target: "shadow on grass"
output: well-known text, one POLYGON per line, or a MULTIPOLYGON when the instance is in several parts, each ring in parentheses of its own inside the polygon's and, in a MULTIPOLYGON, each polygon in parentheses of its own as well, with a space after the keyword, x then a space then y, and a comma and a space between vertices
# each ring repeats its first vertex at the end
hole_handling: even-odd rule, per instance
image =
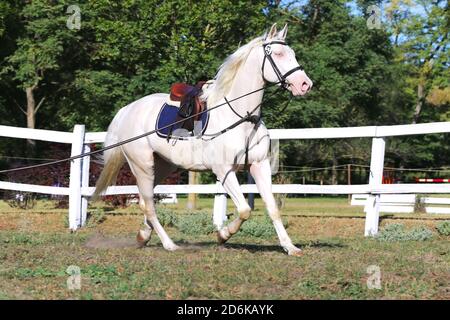
MULTIPOLYGON (((239 243, 231 242, 220 245, 215 241, 192 241, 180 240, 175 242, 181 249, 181 251, 192 251, 210 249, 216 249, 224 251, 229 250, 236 250, 247 251, 252 253, 263 252, 275 252, 284 253, 284 249, 278 244, 239 243)), ((89 237, 85 243, 85 247, 106 249, 119 248, 138 248, 134 238, 128 237, 107 236, 99 234, 94 234, 89 237)), ((324 248, 337 249, 348 247, 338 240, 331 239, 329 240, 323 240, 305 241, 294 244, 301 249, 309 249, 313 248, 322 249, 324 248)), ((154 249, 163 249, 162 245, 159 241, 156 243, 149 243, 143 248, 154 249)))
POLYGON ((228 243, 220 245, 216 242, 212 241, 210 242, 201 242, 191 243, 182 245, 181 244, 182 248, 195 249, 193 248, 201 249, 209 247, 212 248, 216 248, 221 251, 234 250, 246 251, 254 253, 259 252, 278 252, 282 253, 285 251, 278 245, 253 244, 241 243, 228 243))
POLYGON ((392 214, 382 214, 384 215, 380 215, 379 218, 379 223, 382 223, 380 222, 386 219, 393 219, 394 217, 394 215, 392 214))
MULTIPOLYGON (((274 252, 285 253, 284 249, 280 245, 276 244, 260 244, 238 243, 227 243, 220 245, 216 242, 212 241, 194 242, 178 241, 177 244, 184 250, 196 250, 208 248, 217 248, 220 250, 241 250, 248 251, 253 253, 262 252, 274 252)), ((295 243, 295 247, 296 246, 302 249, 317 248, 344 248, 348 246, 336 241, 319 241, 311 241, 307 242, 295 243)))

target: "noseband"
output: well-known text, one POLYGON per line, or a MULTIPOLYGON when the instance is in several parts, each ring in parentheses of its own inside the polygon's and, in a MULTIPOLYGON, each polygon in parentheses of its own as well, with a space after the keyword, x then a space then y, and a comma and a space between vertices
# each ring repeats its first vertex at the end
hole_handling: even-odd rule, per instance
POLYGON ((287 45, 284 41, 270 41, 272 42, 265 43, 263 44, 264 56, 261 69, 264 81, 268 82, 264 76, 264 68, 266 59, 269 61, 279 81, 281 86, 285 89, 287 89, 288 88, 287 77, 295 72, 300 70, 304 70, 302 66, 300 65, 291 69, 284 74, 282 74, 272 57, 272 50, 271 46, 272 44, 276 44, 287 45))

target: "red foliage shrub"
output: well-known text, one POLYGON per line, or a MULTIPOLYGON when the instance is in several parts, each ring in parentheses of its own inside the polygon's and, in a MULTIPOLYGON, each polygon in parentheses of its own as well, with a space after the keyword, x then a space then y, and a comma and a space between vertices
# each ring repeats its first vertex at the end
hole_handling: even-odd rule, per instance
MULTIPOLYGON (((69 183, 70 162, 64 162, 55 165, 32 168, 24 170, 11 172, 5 174, 7 181, 11 182, 49 186, 68 187, 69 183)), ((33 158, 20 160, 14 160, 9 163, 9 168, 17 168, 37 164, 67 157, 70 155, 70 146, 58 145, 51 145, 43 156, 42 160, 38 160, 33 158)), ((51 198, 57 200, 57 206, 62 208, 67 207, 67 201, 66 197, 60 196, 51 196, 51 198)), ((7 192, 4 192, 3 197, 7 200, 16 199, 18 194, 29 194, 15 191, 11 191, 7 192)), ((32 195, 35 199, 36 194, 32 195)))
MULTIPOLYGON (((69 186, 70 172, 70 161, 57 164, 34 168, 21 171, 11 172, 6 174, 7 181, 21 183, 34 184, 38 185, 67 187, 69 186)), ((62 159, 70 156, 70 146, 66 145, 58 145, 52 144, 43 155, 47 161, 52 161, 49 159, 62 159)), ((125 207, 134 199, 138 199, 138 195, 118 195, 114 196, 106 196, 102 199, 114 207, 125 207)), ((119 173, 116 181, 116 185, 136 185, 136 180, 127 164, 125 164, 119 173)), ((90 168, 89 185, 94 186, 104 166, 95 161, 95 155, 91 157, 90 168)), ((15 161, 9 163, 9 168, 16 168, 41 163, 34 160, 32 161, 15 161)), ((55 207, 62 208, 67 208, 68 204, 68 197, 60 196, 51 196, 51 198, 58 200, 55 207)), ((163 183, 170 184, 176 184, 181 174, 177 172, 168 177, 163 183)), ((3 196, 7 198, 14 198, 17 192, 11 192, 3 196)), ((96 150, 95 145, 91 145, 91 150, 96 150)))

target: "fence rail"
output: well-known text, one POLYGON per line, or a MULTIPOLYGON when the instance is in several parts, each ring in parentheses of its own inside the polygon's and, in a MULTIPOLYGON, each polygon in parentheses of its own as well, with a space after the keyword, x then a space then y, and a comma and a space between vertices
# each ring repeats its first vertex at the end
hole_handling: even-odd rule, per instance
MULTIPOLYGON (((423 208, 419 208, 419 211, 423 210, 425 213, 440 214, 450 214, 450 198, 442 198, 420 197, 415 194, 382 194, 380 197, 380 212, 395 213, 413 213, 417 206, 423 206, 423 208)), ((368 194, 352 194, 351 205, 364 206, 368 198, 368 194)))
MULTIPOLYGON (((305 139, 372 138, 372 145, 369 183, 358 185, 309 185, 293 184, 273 185, 272 191, 276 193, 299 194, 367 194, 367 199, 364 205, 366 214, 365 235, 375 235, 378 231, 379 214, 381 203, 380 196, 386 194, 415 194, 450 193, 450 185, 444 183, 396 184, 390 185, 382 183, 385 149, 385 141, 387 137, 439 133, 450 133, 450 122, 431 123, 407 125, 331 128, 297 129, 272 129, 268 131, 272 140, 305 139)), ((69 196, 69 227, 74 231, 85 224, 89 196, 93 193, 94 188, 88 185, 90 156, 71 161, 70 170, 70 182, 69 187, 63 187, 41 186, 0 181, 0 189, 31 192, 69 196)), ((89 152, 89 143, 103 143, 107 132, 85 132, 85 125, 76 125, 73 132, 67 132, 0 126, 0 137, 29 139, 71 144, 71 156, 89 152)), ((219 183, 212 185, 159 185, 155 187, 155 193, 164 194, 183 194, 188 193, 215 194, 214 211, 219 212, 223 217, 226 213, 226 198, 225 191, 219 183)), ((111 186, 106 191, 106 195, 135 194, 139 192, 136 186, 111 186)), ((256 185, 241 185, 243 193, 258 193, 256 185)))

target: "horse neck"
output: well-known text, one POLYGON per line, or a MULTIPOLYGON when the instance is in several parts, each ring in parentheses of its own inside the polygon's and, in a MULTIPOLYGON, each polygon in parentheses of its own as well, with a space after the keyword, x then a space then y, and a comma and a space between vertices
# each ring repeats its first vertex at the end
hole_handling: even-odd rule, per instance
MULTIPOLYGON (((252 112, 262 101, 264 90, 261 90, 244 97, 242 96, 260 88, 264 87, 264 81, 262 77, 260 64, 255 53, 253 51, 248 57, 243 66, 238 70, 230 90, 226 96, 227 100, 231 101, 232 99, 240 98, 230 103, 234 110, 242 116, 247 115, 247 112, 252 112)), ((226 115, 231 116, 233 121, 239 120, 239 117, 229 108, 224 108, 226 115)), ((254 114, 258 114, 260 110, 255 110, 254 114)))

